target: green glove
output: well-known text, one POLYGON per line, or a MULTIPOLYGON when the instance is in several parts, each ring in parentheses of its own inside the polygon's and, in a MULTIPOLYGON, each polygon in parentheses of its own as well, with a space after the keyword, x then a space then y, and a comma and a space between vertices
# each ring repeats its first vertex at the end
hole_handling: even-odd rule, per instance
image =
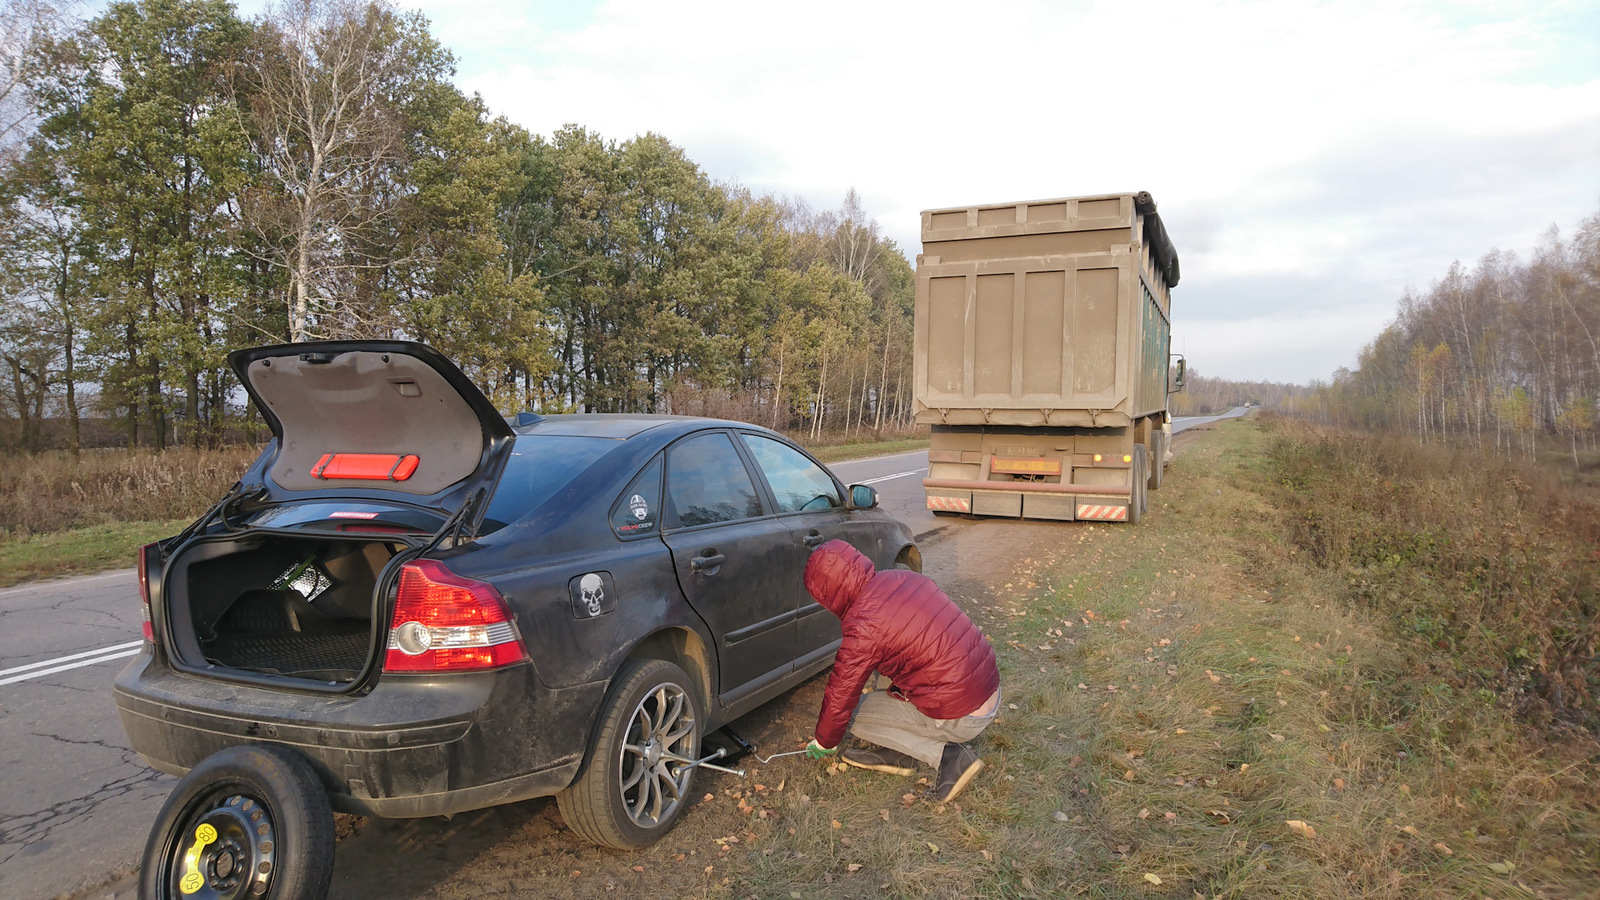
POLYGON ((837 752, 837 747, 829 748, 822 747, 813 737, 805 749, 806 756, 811 759, 819 760, 827 756, 831 756, 837 752))

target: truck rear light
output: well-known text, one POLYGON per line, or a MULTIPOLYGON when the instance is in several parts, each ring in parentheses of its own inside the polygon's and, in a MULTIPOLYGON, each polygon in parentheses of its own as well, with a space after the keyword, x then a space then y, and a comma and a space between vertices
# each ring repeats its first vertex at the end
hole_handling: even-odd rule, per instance
POLYGON ((402 566, 387 646, 384 669, 390 672, 440 672, 491 669, 527 660, 528 655, 501 595, 489 584, 456 575, 437 560, 415 560, 402 566))
POLYGON ((153 627, 152 604, 147 561, 148 555, 156 549, 157 545, 153 543, 142 546, 137 555, 137 575, 141 600, 141 609, 142 617, 141 628, 143 639, 152 644, 158 644, 153 627))

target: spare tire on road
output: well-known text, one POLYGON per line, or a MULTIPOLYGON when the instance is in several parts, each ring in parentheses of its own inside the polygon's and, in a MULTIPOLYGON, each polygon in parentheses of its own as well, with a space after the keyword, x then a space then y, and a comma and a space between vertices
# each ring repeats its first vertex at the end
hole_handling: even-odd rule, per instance
POLYGON ((229 747, 206 758, 180 780, 160 811, 145 848, 139 886, 141 900, 323 900, 329 895, 335 844, 332 814, 326 791, 307 761, 291 750, 270 744, 229 747))

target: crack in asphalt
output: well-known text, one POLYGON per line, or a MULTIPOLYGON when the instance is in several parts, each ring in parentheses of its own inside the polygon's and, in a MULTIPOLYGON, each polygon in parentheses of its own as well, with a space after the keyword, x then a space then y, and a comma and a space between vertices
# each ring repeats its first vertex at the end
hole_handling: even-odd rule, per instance
MULTIPOLYGON (((108 781, 89 793, 57 802, 41 810, 0 819, 0 866, 4 865, 31 845, 47 839, 57 829, 74 824, 94 814, 102 805, 126 796, 164 777, 160 772, 140 767, 137 772, 108 781)), ((128 757, 134 757, 133 751, 115 747, 99 741, 76 741, 53 735, 39 735, 72 744, 94 744, 120 750, 128 757)))

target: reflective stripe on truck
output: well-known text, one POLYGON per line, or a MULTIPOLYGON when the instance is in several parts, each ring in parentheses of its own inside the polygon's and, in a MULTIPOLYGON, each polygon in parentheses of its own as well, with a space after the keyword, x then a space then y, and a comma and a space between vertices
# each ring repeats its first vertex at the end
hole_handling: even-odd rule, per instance
POLYGON ((1079 504, 1076 511, 1076 517, 1080 520, 1126 521, 1128 508, 1124 505, 1119 506, 1107 505, 1091 505, 1079 504))

